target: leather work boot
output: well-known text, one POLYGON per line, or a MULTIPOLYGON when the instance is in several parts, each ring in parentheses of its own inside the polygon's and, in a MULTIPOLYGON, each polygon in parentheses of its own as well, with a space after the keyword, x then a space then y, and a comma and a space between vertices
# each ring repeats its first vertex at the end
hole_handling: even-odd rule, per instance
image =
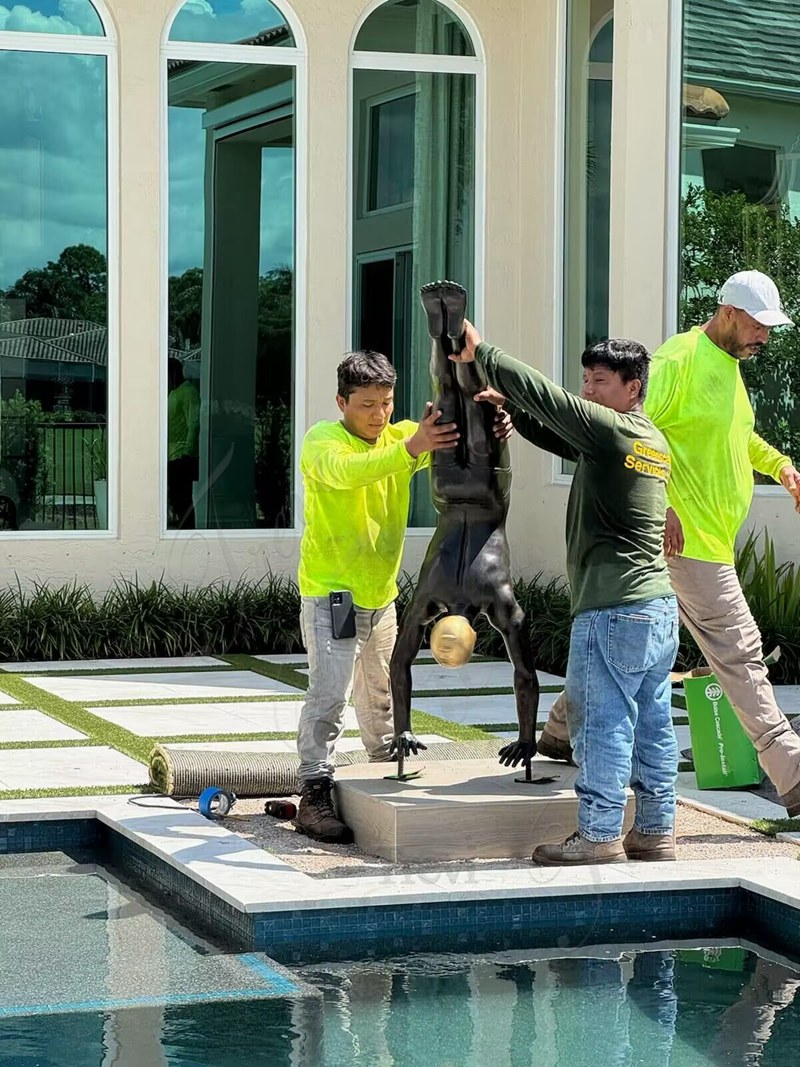
POLYGON ((531 858, 534 863, 543 866, 563 866, 626 862, 627 858, 620 838, 607 842, 594 842, 584 838, 577 831, 561 843, 540 845, 534 851, 531 858))
POLYGON ((623 839, 623 847, 629 860, 640 861, 676 861, 675 840, 675 830, 670 834, 644 834, 632 828, 623 839))
POLYGON ((537 744, 537 752, 541 755, 552 760, 563 761, 574 766, 572 757, 573 751, 571 746, 568 741, 561 740, 548 731, 546 727, 542 729, 537 744))
POLYGON ((295 819, 295 830, 311 838, 322 842, 344 844, 353 843, 353 834, 351 829, 337 817, 333 803, 333 783, 331 779, 323 777, 310 780, 304 783, 297 815, 295 819))
POLYGON ((791 819, 800 815, 800 782, 788 792, 780 797, 781 802, 786 808, 787 814, 791 819))

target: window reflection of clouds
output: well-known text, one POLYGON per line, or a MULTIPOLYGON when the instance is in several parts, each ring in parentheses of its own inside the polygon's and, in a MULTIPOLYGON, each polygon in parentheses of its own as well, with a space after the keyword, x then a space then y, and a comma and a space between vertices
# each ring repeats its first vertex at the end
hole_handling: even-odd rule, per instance
MULTIPOLYGON (((187 0, 176 17, 170 33, 170 40, 203 42, 232 43, 245 40, 262 32, 285 24, 285 20, 278 9, 268 0, 187 0)), ((280 43, 294 44, 291 39, 280 43)))
POLYGON ((106 85, 105 58, 100 56, 0 51, 0 81, 6 88, 0 96, 0 232, 4 233, 0 249, 0 286, 7 287, 30 268, 42 266, 68 246, 84 242, 106 253, 106 85))
MULTIPOLYGON (((169 113, 169 274, 180 274, 193 267, 202 266, 204 257, 205 193, 205 168, 206 136, 202 124, 202 112, 193 108, 171 107, 169 113)), ((292 266, 294 257, 294 164, 292 148, 272 147, 262 153, 262 188, 265 194, 262 198, 261 237, 259 271, 263 273, 279 266, 292 266)))
POLYGON ((9 6, 0 5, 0 31, 44 33, 76 35, 104 36, 102 24, 97 12, 89 0, 40 0, 32 4, 23 5, 13 4, 9 6))

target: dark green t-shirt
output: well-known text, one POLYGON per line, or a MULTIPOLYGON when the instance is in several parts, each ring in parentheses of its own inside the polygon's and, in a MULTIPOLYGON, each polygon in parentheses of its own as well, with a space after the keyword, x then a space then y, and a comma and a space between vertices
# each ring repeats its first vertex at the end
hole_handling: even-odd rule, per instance
POLYGON ((663 547, 666 506, 666 487, 670 471, 670 458, 665 438, 642 411, 620 413, 569 393, 532 368, 483 343, 477 348, 477 359, 491 385, 507 397, 517 431, 531 443, 577 463, 567 509, 567 569, 570 582, 573 614, 672 595, 663 547))

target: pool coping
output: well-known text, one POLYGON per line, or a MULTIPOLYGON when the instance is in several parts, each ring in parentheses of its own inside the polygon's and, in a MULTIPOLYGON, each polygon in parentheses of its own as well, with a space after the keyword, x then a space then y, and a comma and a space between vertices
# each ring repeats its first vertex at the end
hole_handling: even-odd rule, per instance
POLYGON ((800 867, 796 858, 692 860, 669 863, 629 863, 571 868, 531 868, 519 870, 463 870, 323 878, 307 875, 215 822, 166 798, 135 797, 139 805, 130 804, 131 796, 120 795, 0 801, 0 824, 82 819, 95 820, 184 875, 244 915, 420 904, 543 897, 739 888, 800 910, 800 867))

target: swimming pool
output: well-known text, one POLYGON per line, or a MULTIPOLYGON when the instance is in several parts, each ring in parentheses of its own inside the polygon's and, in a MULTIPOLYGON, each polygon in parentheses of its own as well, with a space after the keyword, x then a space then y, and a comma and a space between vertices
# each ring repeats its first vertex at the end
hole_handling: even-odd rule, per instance
MULTIPOLYGON (((530 871, 504 894, 477 895, 458 878, 445 892, 413 876, 379 886, 367 878, 323 892, 210 823, 182 813, 160 819, 148 839, 141 835, 141 819, 98 822, 85 810, 77 820, 7 822, 2 846, 9 855, 0 858, 0 902, 4 917, 4 947, 0 957, 0 1064, 23 1067, 95 1064, 111 1067, 222 1067, 257 1064, 321 1067, 485 1067, 582 1067, 789 1064, 800 1062, 798 919, 795 862, 751 876, 716 877, 676 864, 636 890, 639 870, 586 872, 579 893, 557 874, 552 885, 530 871), (252 902, 243 911, 207 884, 215 877, 252 902)), ((474 884, 499 886, 497 877, 475 876, 474 884)))
MULTIPOLYGON (((256 1067, 522 1067, 717 1067, 736 1064, 786 1067, 797 1062, 800 1048, 800 972, 784 962, 731 944, 701 948, 664 947, 646 951, 605 947, 563 955, 520 950, 489 955, 439 955, 307 967, 285 976, 285 993, 254 1000, 205 982, 204 995, 139 1006, 110 1005, 95 1011, 90 1004, 48 1004, 46 1013, 33 1015, 13 997, 12 1011, 0 1013, 0 1062, 11 1067, 111 1067, 256 1067)), ((212 947, 174 928, 144 956, 149 969, 159 975, 181 972, 176 960, 191 951, 213 961, 212 947)), ((83 969, 108 975, 115 962, 108 936, 103 947, 75 940, 86 931, 74 915, 65 915, 73 932, 61 947, 60 966, 77 947, 92 966, 83 969)), ((153 923, 142 920, 147 906, 129 899, 97 924, 135 922, 137 938, 153 923)), ((64 979, 23 963, 20 977, 30 999, 37 981, 43 990, 64 979)), ((137 983, 134 975, 125 973, 129 993, 137 983)), ((86 894, 86 909, 103 903, 86 894)), ((120 957, 115 964, 123 970, 131 959, 120 957)), ((9 986, 4 984, 3 1008, 7 1010, 9 986)), ((226 957, 233 970, 240 956, 226 957)), ((83 883, 84 871, 70 874, 83 883)))

